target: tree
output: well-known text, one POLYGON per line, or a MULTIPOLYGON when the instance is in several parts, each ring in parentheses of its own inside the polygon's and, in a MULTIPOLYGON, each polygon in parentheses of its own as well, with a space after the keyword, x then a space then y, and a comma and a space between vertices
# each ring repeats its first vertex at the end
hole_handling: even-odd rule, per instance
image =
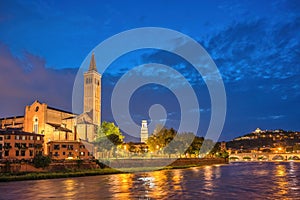
POLYGON ((187 153, 196 155, 197 157, 199 156, 200 150, 202 146, 204 139, 203 137, 194 136, 194 138, 190 146, 187 151, 187 153))
POLYGON ((50 165, 51 161, 50 157, 48 156, 44 156, 39 154, 37 155, 33 158, 33 163, 36 168, 44 168, 50 165))
POLYGON ((189 132, 183 132, 185 133, 176 134, 178 135, 174 138, 174 142, 176 145, 176 153, 178 153, 181 158, 182 153, 183 154, 186 155, 186 153, 192 154, 193 147, 192 144, 193 140, 194 142, 195 136, 193 133, 189 132))
POLYGON ((206 155, 210 153, 213 149, 216 144, 213 140, 209 139, 205 139, 203 142, 203 143, 200 150, 199 154, 203 154, 206 155))
POLYGON ((173 141, 169 143, 164 149, 164 153, 168 154, 170 159, 171 155, 171 154, 175 154, 177 152, 177 148, 179 144, 177 141, 173 141))
POLYGON ((146 142, 151 152, 157 152, 164 148, 165 147, 172 141, 175 136, 177 132, 172 128, 168 129, 164 127, 161 127, 161 125, 158 125, 155 129, 154 133, 148 138, 147 142, 146 142))
POLYGON ((98 148, 98 150, 103 151, 109 151, 113 149, 115 147, 123 143, 123 141, 124 137, 117 126, 116 127, 114 123, 105 121, 103 122, 102 122, 101 126, 98 130, 96 138, 94 143, 98 148))

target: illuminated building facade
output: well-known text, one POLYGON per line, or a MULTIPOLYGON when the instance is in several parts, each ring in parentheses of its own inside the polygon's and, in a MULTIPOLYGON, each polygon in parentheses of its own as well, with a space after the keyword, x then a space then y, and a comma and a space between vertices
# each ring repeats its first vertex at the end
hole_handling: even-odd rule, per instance
POLYGON ((35 155, 42 154, 43 154, 44 147, 43 149, 44 141, 44 135, 40 134, 25 132, 19 129, 9 128, 4 129, 0 130, 0 159, 3 160, 24 160, 33 159, 35 155))
MULTIPOLYGON (((46 155, 50 154, 49 150, 52 144, 67 142, 74 142, 73 146, 80 145, 79 139, 80 140, 88 142, 92 142, 96 136, 96 132, 101 123, 101 76, 97 71, 94 53, 91 58, 89 69, 84 75, 85 82, 84 83, 84 92, 83 113, 79 115, 66 111, 52 107, 51 107, 45 103, 42 103, 37 100, 30 105, 26 106, 24 116, 19 116, 0 119, 0 129, 17 128, 27 133, 33 133, 43 136, 43 142, 44 152, 46 155), (50 146, 46 144, 50 142, 50 146)), ((74 159, 78 157, 75 151, 69 155, 75 155, 74 159)))

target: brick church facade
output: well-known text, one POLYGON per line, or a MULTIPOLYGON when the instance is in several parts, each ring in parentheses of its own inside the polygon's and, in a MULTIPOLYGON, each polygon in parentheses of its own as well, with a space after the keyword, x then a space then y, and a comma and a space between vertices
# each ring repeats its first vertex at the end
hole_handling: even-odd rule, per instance
POLYGON ((81 158, 87 158, 93 155, 93 147, 89 142, 93 141, 96 135, 97 128, 101 123, 101 76, 97 71, 94 53, 92 54, 90 64, 88 71, 84 73, 84 98, 83 113, 79 115, 66 111, 52 107, 37 100, 30 105, 26 106, 25 109, 24 116, 19 116, 4 118, 0 118, 0 130, 3 132, 10 129, 17 129, 24 132, 29 133, 39 134, 43 136, 43 153, 55 158, 55 155, 59 155, 59 159, 70 158, 71 155, 77 155, 72 158, 78 158, 81 154, 81 158), (67 142, 78 148, 73 148, 66 151, 63 156, 50 145, 56 145, 66 145, 67 142), (89 151, 83 150, 83 146, 89 151))

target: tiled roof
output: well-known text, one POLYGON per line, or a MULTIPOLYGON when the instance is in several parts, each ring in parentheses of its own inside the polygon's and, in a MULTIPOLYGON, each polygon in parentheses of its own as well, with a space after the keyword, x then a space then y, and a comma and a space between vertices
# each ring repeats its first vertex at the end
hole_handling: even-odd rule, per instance
POLYGON ((14 117, 10 117, 0 118, 0 120, 10 119, 23 118, 25 117, 23 116, 12 116, 14 117))
POLYGON ((39 134, 27 132, 22 131, 20 128, 8 128, 4 129, 0 129, 0 135, 9 135, 7 134, 12 135, 42 135, 40 134, 39 134))
POLYGON ((66 113, 71 114, 77 115, 69 111, 67 111, 60 109, 48 106, 46 107, 49 109, 51 109, 57 111, 66 113))
POLYGON ((63 127, 59 124, 50 123, 46 123, 49 125, 53 127, 59 131, 72 132, 70 129, 63 127))

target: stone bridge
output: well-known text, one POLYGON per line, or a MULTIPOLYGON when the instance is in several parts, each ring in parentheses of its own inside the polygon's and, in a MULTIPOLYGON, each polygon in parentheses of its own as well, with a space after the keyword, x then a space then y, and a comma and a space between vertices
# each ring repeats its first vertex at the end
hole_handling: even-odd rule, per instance
POLYGON ((300 160, 300 153, 239 153, 237 154, 232 154, 229 156, 229 160, 232 161, 271 161, 290 160, 300 160))

